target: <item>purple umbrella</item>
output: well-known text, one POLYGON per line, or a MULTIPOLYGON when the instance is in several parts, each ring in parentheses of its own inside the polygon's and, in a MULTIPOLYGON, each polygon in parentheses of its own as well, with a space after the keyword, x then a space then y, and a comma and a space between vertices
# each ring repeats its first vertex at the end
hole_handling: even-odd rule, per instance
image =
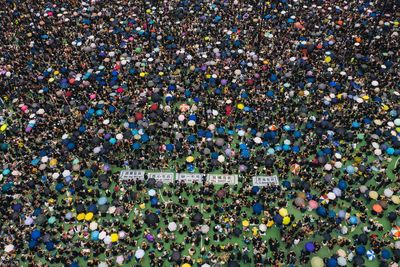
POLYGON ((309 252, 313 252, 315 250, 315 246, 313 242, 307 242, 305 245, 305 249, 309 252))
POLYGON ((150 234, 146 234, 145 238, 150 242, 154 242, 155 241, 154 236, 150 234))

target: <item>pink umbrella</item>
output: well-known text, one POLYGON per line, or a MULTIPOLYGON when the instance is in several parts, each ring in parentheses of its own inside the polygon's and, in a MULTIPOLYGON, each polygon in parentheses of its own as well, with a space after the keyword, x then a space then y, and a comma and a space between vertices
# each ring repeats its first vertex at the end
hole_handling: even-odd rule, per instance
POLYGON ((309 207, 312 209, 316 209, 318 207, 318 203, 314 200, 310 200, 308 203, 309 207))

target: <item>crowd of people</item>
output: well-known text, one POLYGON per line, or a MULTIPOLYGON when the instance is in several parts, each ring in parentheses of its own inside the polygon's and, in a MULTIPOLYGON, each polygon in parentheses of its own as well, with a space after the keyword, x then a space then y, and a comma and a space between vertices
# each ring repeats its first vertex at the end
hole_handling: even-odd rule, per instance
POLYGON ((359 0, 281 0, 259 1, 222 0, 175 0, 153 1, 106 0, 30 1, 4 0, 0 9, 0 212, 0 265, 9 266, 282 266, 398 266, 400 259, 399 183, 400 179, 400 98, 399 36, 400 11, 398 1, 359 0), (239 174, 239 184, 234 186, 203 183, 187 184, 181 183, 163 184, 154 180, 120 182, 117 174, 120 169, 139 169, 161 171, 239 174), (281 185, 264 187, 252 186, 253 175, 277 175, 281 185))

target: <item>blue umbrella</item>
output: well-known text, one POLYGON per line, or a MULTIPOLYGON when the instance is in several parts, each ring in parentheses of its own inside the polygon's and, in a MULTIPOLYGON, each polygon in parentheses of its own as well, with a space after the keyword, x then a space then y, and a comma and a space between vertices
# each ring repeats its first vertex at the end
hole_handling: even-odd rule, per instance
POLYGON ((93 231, 91 234, 91 239, 94 240, 98 240, 99 238, 99 231, 93 231))
POLYGON ((349 220, 349 223, 353 225, 356 225, 358 222, 358 218, 355 216, 351 216, 349 220))
POLYGON ((311 252, 313 252, 315 250, 315 246, 313 242, 307 242, 305 245, 305 247, 306 251, 311 252))
POLYGON ((89 169, 87 169, 84 174, 86 174, 84 175, 88 178, 91 178, 93 175, 93 171, 89 169))
POLYGON ((328 260, 327 265, 327 267, 334 267, 338 266, 338 263, 336 258, 332 257, 328 260))
POLYGON ((55 249, 54 243, 51 241, 49 242, 47 242, 46 245, 46 249, 49 251, 51 251, 55 249))
POLYGON ((261 204, 257 202, 258 203, 256 203, 252 206, 253 210, 253 211, 256 215, 260 215, 264 208, 262 204, 261 206, 261 204))
POLYGON ((13 206, 13 210, 16 212, 20 212, 22 208, 22 205, 18 203, 19 204, 14 204, 13 206))
POLYGON ((36 229, 32 231, 31 235, 32 239, 37 240, 39 237, 40 239, 41 234, 40 230, 36 229))
POLYGON ((381 252, 382 258, 385 259, 390 259, 392 257, 391 252, 387 249, 383 249, 381 252))
POLYGON ((156 206, 158 203, 158 199, 156 197, 152 197, 150 201, 152 206, 156 206))
POLYGON ((328 216, 327 215, 327 212, 325 208, 321 206, 319 206, 316 210, 316 212, 319 216, 324 217, 328 216))
POLYGON ((136 150, 140 149, 141 148, 141 144, 137 142, 135 142, 132 146, 133 149, 136 150))
POLYGON ((346 181, 342 180, 340 180, 338 184, 338 188, 342 190, 342 191, 348 188, 346 187, 348 186, 346 181))
POLYGON ((170 152, 173 151, 174 147, 174 145, 172 144, 167 144, 166 146, 166 150, 170 152))
POLYGON ((350 165, 346 167, 346 171, 350 174, 354 174, 355 171, 353 166, 350 165))
POLYGON ((364 255, 366 252, 366 248, 363 246, 358 246, 356 249, 356 254, 359 255, 364 255))
POLYGON ((273 218, 274 221, 277 225, 281 225, 283 221, 283 217, 279 214, 275 214, 273 218))
POLYGON ((87 210, 89 211, 87 212, 91 212, 96 213, 97 212, 97 208, 96 204, 91 204, 89 205, 87 210))
POLYGON ((38 242, 34 239, 32 239, 30 240, 28 245, 30 249, 32 249, 36 247, 37 243, 38 242))
POLYGON ((252 192, 253 194, 257 194, 259 192, 260 188, 257 186, 253 186, 252 188, 252 192))
POLYGON ((107 203, 107 198, 105 197, 100 197, 98 200, 98 204, 101 205, 103 205, 107 203))

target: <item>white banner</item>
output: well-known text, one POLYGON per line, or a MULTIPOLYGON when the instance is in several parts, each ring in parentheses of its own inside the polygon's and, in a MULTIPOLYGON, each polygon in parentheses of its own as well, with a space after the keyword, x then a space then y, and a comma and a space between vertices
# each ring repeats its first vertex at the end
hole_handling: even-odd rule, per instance
POLYGON ((174 182, 174 173, 167 172, 163 172, 161 173, 148 173, 148 178, 153 178, 157 181, 160 181, 164 183, 170 183, 174 182))
POLYGON ((193 183, 195 182, 202 183, 202 178, 204 174, 196 173, 177 173, 176 180, 179 182, 183 181, 185 183, 193 183))
POLYGON ((277 176, 275 175, 273 176, 256 176, 252 177, 253 181, 253 186, 266 186, 275 185, 279 185, 279 181, 277 176))
POLYGON ((234 185, 238 183, 238 175, 220 174, 208 174, 207 177, 207 181, 208 183, 217 184, 225 184, 234 185))
POLYGON ((122 170, 120 173, 120 177, 119 175, 120 180, 124 181, 125 180, 144 180, 145 171, 143 170, 122 170))

